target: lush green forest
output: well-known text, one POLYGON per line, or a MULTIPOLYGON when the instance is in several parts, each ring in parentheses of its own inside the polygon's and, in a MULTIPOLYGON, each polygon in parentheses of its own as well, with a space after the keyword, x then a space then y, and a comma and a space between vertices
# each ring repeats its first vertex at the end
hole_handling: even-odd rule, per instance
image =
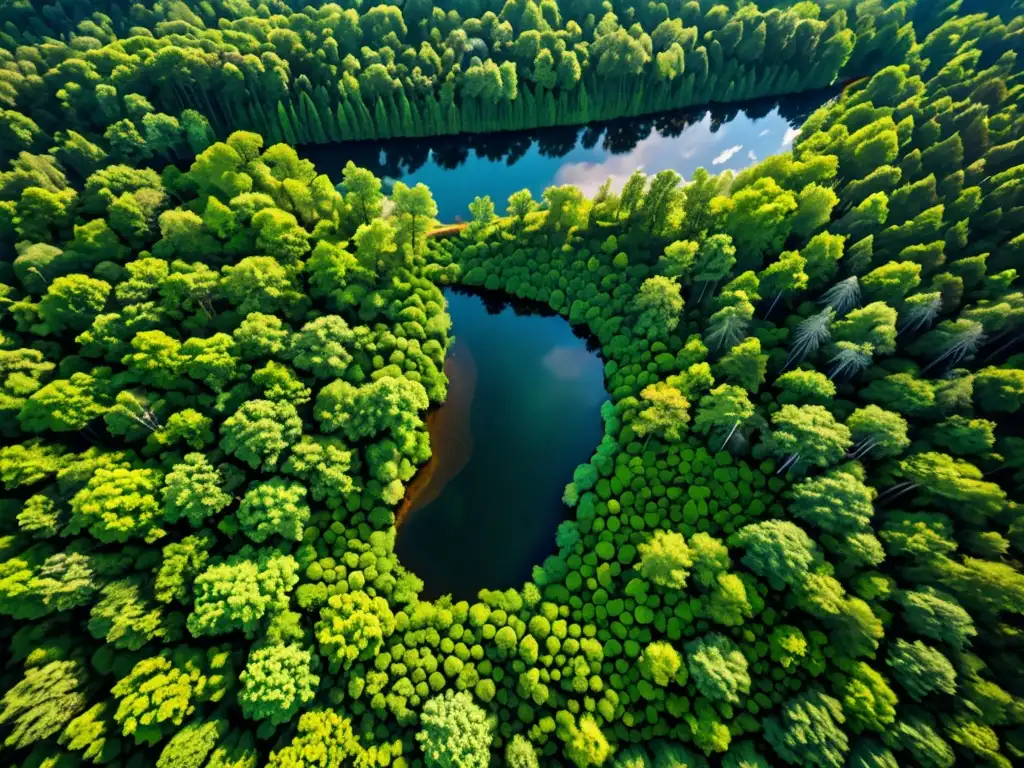
POLYGON ((1019 2, 650 2, 493 2, 290 5, 279 0, 180 0, 146 3, 4 2, 0 206, 0 634, 0 764, 28 768, 325 768, 338 766, 764 768, 1010 767, 1024 761, 1024 430, 1024 296, 1016 286, 1024 245, 1024 24, 1019 2), (597 340, 605 365, 604 439, 566 481, 567 516, 546 559, 520 589, 481 592, 475 603, 419 600, 423 583, 394 557, 395 509, 432 448, 423 415, 446 398, 445 356, 453 339, 441 287, 456 284, 546 304, 597 340), (807 121, 791 149, 734 175, 640 173, 589 198, 572 185, 473 202, 471 223, 454 237, 433 238, 437 208, 429 188, 396 183, 387 196, 373 174, 349 164, 338 187, 291 146, 303 142, 538 126, 806 89, 855 80, 807 121))
POLYGON ((169 160, 204 147, 207 120, 220 140, 236 129, 261 131, 270 143, 319 143, 346 139, 488 131, 585 122, 718 101, 726 102, 818 88, 868 74, 912 56, 915 37, 912 16, 929 28, 960 3, 880 0, 770 3, 762 10, 746 0, 630 3, 605 1, 461 0, 435 5, 425 0, 408 0, 401 6, 379 3, 292 5, 281 0, 230 0, 74 3, 68 0, 45 4, 11 0, 0 8, 3 42, 0 152, 35 151, 52 146, 75 155, 83 153, 82 136, 98 141, 116 162, 136 163, 155 153, 169 160))

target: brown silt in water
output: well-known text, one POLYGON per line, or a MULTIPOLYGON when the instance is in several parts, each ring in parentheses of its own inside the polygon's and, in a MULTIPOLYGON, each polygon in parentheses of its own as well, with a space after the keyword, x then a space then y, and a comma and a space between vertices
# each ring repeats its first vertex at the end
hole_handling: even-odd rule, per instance
POLYGON ((405 497, 396 515, 396 525, 400 525, 410 513, 425 506, 438 497, 445 486, 465 468, 473 452, 473 441, 470 425, 471 408, 476 387, 477 373, 476 365, 468 346, 456 341, 446 356, 444 369, 449 381, 447 399, 443 405, 427 415, 426 423, 430 438, 432 453, 430 460, 420 468, 407 489, 405 497))

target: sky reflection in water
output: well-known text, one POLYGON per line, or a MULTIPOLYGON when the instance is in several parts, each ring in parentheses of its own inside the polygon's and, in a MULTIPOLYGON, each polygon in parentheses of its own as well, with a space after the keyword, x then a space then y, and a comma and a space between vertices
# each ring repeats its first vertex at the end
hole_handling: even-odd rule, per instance
POLYGON ((503 213, 508 196, 526 186, 539 200, 545 188, 554 184, 575 184, 591 195, 609 176, 618 188, 637 167, 650 174, 671 168, 688 180, 701 165, 712 172, 739 170, 770 155, 788 150, 802 122, 813 110, 837 94, 832 91, 821 91, 781 100, 760 100, 737 107, 715 106, 650 117, 624 119, 582 127, 547 128, 536 131, 337 144, 305 147, 299 151, 337 182, 341 181, 341 170, 348 159, 384 178, 386 188, 399 179, 408 184, 423 182, 431 188, 439 209, 438 219, 445 222, 469 218, 468 205, 476 195, 490 195, 498 211, 503 213))

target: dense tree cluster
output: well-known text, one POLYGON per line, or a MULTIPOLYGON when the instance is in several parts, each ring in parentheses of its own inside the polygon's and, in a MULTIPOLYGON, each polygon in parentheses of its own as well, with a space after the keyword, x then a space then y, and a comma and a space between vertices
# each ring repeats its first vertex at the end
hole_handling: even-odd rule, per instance
MULTIPOLYGON (((1022 17, 960 14, 960 3, 782 3, 764 13, 750 3, 621 5, 474 2, 293 10, 281 2, 107 3, 109 14, 63 0, 37 8, 15 2, 4 7, 6 149, 21 152, 0 179, 0 615, 0 762, 26 768, 390 766, 768 766, 1012 765, 1024 759, 1024 682, 1019 627, 1024 607, 1024 518, 1019 508, 1024 440, 1014 422, 1024 402, 1023 298, 1014 286, 1024 249, 1022 17), (216 143, 213 131, 278 102, 312 120, 323 82, 339 83, 339 114, 383 73, 398 95, 417 87, 413 56, 439 57, 453 35, 466 54, 440 64, 458 121, 474 114, 471 70, 510 69, 556 105, 572 91, 558 67, 579 50, 577 93, 609 106, 624 93, 700 99, 806 86, 794 79, 886 66, 810 116, 792 149, 735 175, 634 174, 620 190, 606 184, 592 200, 571 185, 512 194, 502 217, 484 197, 460 237, 429 239, 437 208, 427 187, 396 184, 388 200, 378 178, 350 164, 336 188, 290 146, 241 130, 216 143), (571 516, 521 589, 483 590, 475 601, 420 600, 421 582, 394 557, 395 507, 432 449, 422 414, 445 399, 450 326, 441 287, 455 283, 544 303, 595 339, 605 362, 604 438, 564 488, 571 516), (686 85, 695 51, 707 54, 706 83, 686 85), (684 83, 659 86, 643 52, 684 83), (67 119, 52 148, 47 104, 67 119), (181 161, 158 172, 147 166, 153 153, 181 161), (85 137, 110 119, 102 144, 85 137)), ((382 131, 400 96, 377 92, 382 131)), ((1006 3, 963 3, 967 10, 1005 10, 1006 3)))
MULTIPOLYGON (((29 171, 9 219, 13 259, 2 263, 4 447, 0 448, 4 492, 0 611, 23 622, 2 630, 15 655, 0 710, 8 749, 26 748, 26 761, 78 759, 178 765, 182 754, 200 750, 193 764, 252 763, 303 709, 317 706, 317 692, 338 685, 358 702, 357 680, 388 696, 379 706, 409 716, 410 679, 396 676, 393 690, 370 668, 336 679, 353 661, 370 662, 396 629, 395 609, 415 604, 420 582, 394 560, 392 507, 431 448, 419 413, 445 398, 444 356, 451 339, 443 295, 424 270, 424 230, 437 210, 426 187, 395 189, 389 219, 378 218, 384 203, 378 179, 352 165, 338 190, 284 144, 265 149, 260 135, 238 132, 200 152, 185 173, 171 166, 162 174, 125 165, 105 166, 76 188, 55 165, 29 171), (61 199, 68 215, 59 222, 26 207, 28 200, 61 199), (225 718, 236 704, 252 731, 238 733, 225 718)), ((296 743, 345 727, 322 719, 301 721, 296 743)), ((369 732, 355 752, 376 754, 374 727, 369 732)), ((384 737, 381 755, 401 746, 384 737)))
POLYGON ((1024 610, 1023 543, 1016 452, 1022 445, 1013 418, 1024 396, 1016 267, 1022 251, 1020 76, 1016 59, 1024 27, 979 15, 940 22, 903 65, 886 67, 810 116, 792 150, 735 175, 696 174, 685 186, 673 171, 631 177, 620 191, 606 186, 590 201, 572 187, 549 188, 539 202, 520 192, 509 199, 506 218, 471 226, 471 237, 436 248, 438 264, 459 264, 463 283, 546 303, 600 341, 611 400, 604 410, 606 436, 588 465, 578 468, 563 498, 576 508, 578 538, 534 573, 543 594, 595 624, 619 706, 610 722, 597 705, 595 719, 621 745, 617 765, 657 764, 650 743, 686 743, 685 766, 723 752, 722 765, 1009 765, 1024 757, 1024 681, 1015 673, 1022 651, 1014 628, 1024 610))
POLYGON ((464 0, 304 5, 276 0, 162 0, 148 4, 111 0, 85 6, 64 1, 46 5, 42 14, 30 3, 10 3, 0 10, 0 41, 7 52, 1 64, 6 86, 0 93, 0 153, 51 151, 92 170, 107 154, 116 162, 136 163, 156 156, 172 160, 204 148, 214 131, 220 139, 239 128, 263 132, 269 142, 318 143, 348 139, 427 135, 570 124, 823 87, 914 55, 914 0, 833 0, 828 3, 754 3, 747 0, 671 0, 643 5, 613 1, 464 0))

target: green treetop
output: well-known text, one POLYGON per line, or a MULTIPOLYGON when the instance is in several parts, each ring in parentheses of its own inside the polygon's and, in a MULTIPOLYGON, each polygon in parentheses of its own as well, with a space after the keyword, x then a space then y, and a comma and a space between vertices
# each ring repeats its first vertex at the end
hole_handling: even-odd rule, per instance
POLYGON ((490 762, 491 727, 484 710, 474 703, 469 693, 450 690, 425 702, 420 720, 421 729, 416 735, 427 765, 442 768, 485 768, 490 762))

